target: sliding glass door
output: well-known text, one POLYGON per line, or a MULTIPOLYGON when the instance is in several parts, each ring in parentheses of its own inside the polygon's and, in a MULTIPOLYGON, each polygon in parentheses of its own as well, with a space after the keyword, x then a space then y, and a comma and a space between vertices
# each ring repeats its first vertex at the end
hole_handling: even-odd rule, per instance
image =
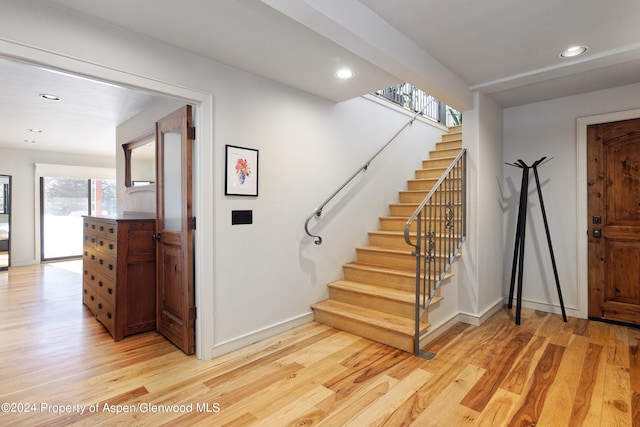
POLYGON ((116 209, 115 200, 115 181, 78 178, 41 177, 41 261, 47 261, 58 259, 81 257, 83 244, 82 237, 83 233, 82 228, 82 215, 106 215, 115 214, 116 209))

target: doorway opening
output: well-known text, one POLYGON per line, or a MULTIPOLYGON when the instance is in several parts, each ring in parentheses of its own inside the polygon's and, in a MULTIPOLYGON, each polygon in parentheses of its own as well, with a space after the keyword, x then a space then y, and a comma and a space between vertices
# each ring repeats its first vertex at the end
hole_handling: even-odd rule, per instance
MULTIPOLYGON (((194 122, 198 125, 200 143, 194 144, 193 157, 194 185, 193 215, 202 219, 198 225, 198 235, 214 236, 214 208, 215 180, 212 168, 214 164, 213 123, 213 96, 211 92, 195 89, 190 89, 184 81, 178 81, 174 84, 162 82, 157 79, 148 78, 138 73, 134 74, 75 58, 71 58, 54 52, 18 44, 6 40, 0 42, 0 57, 9 58, 70 73, 136 90, 141 90, 161 96, 172 98, 197 107, 194 111, 194 122)), ((200 359, 209 359, 213 356, 215 344, 214 329, 214 307, 215 273, 214 238, 194 238, 194 252, 196 259, 214 260, 214 262, 196 262, 194 269, 195 300, 201 314, 196 320, 196 356, 200 359), (207 286, 200 285, 207 282, 207 286)), ((40 225, 37 220, 35 225, 37 233, 40 225)))

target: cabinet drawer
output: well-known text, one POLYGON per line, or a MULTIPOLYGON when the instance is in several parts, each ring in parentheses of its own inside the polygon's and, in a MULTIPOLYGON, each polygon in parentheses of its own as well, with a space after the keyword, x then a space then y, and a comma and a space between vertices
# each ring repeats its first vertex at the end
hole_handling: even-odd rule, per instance
POLYGON ((84 218, 84 233, 93 233, 99 237, 101 236, 106 238, 115 239, 117 238, 117 223, 107 220, 102 220, 94 218, 84 218))
POLYGON ((99 252, 96 252, 96 272, 104 276, 108 279, 115 282, 116 278, 116 259, 112 256, 99 252))
POLYGON ((87 281, 83 281, 83 304, 89 308, 91 312, 95 314, 96 293, 94 289, 87 281))
POLYGON ((87 285, 91 286, 95 291, 95 285, 94 285, 97 279, 97 275, 93 267, 85 263, 84 265, 83 263, 83 288, 86 284, 87 285))
POLYGON ((88 249, 95 249, 97 241, 97 238, 95 234, 90 232, 85 229, 83 235, 83 248, 88 249))
POLYGON ((97 320, 101 322, 107 329, 112 336, 115 337, 115 311, 111 305, 99 299, 96 303, 96 309, 95 313, 97 320))
POLYGON ((99 299, 104 301, 113 307, 115 307, 116 297, 116 289, 115 282, 111 280, 105 278, 99 274, 97 274, 95 283, 93 284, 94 288, 96 294, 99 299))
POLYGON ((85 246, 84 248, 83 246, 83 252, 82 256, 83 260, 83 266, 87 266, 93 268, 95 268, 97 264, 96 250, 93 248, 85 246))
POLYGON ((108 254, 111 256, 115 257, 117 252, 116 241, 101 236, 97 238, 96 247, 98 251, 108 254))

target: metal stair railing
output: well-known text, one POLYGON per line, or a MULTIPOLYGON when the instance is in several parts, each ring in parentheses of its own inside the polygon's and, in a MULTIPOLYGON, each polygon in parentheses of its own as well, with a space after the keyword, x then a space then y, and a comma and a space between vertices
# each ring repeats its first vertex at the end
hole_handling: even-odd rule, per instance
POLYGON ((416 256, 416 289, 414 354, 428 359, 433 358, 434 354, 420 350, 421 321, 457 255, 466 236, 466 148, 462 150, 437 182, 406 223, 404 233, 406 243, 413 247, 412 255, 416 256))

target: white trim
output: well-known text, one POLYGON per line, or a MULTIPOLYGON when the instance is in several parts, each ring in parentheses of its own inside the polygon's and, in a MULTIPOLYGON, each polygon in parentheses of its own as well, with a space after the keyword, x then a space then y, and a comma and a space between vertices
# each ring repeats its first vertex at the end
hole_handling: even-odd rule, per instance
POLYGON ((588 318, 588 256, 587 251, 588 241, 587 232, 588 228, 587 191, 587 126, 597 124, 631 119, 640 118, 640 109, 629 110, 592 116, 581 117, 577 119, 577 136, 576 140, 577 150, 577 243, 577 255, 578 307, 579 313, 577 317, 584 318, 588 318))
POLYGON ((213 320, 215 280, 214 255, 214 231, 215 225, 212 194, 214 189, 211 168, 204 166, 214 164, 213 135, 213 98, 212 94, 120 70, 58 53, 8 40, 0 39, 0 56, 37 64, 67 72, 120 85, 130 88, 167 96, 195 105, 194 121, 198 124, 198 143, 194 144, 194 216, 199 217, 198 228, 194 234, 195 282, 196 304, 200 314, 196 320, 196 356, 200 359, 211 359, 214 340, 214 324, 213 320), (211 316, 204 315, 211 312, 211 316))
POLYGON ((313 312, 309 312, 298 316, 241 336, 216 344, 212 350, 212 358, 229 353, 236 350, 272 337, 299 326, 309 323, 313 321, 313 312))
POLYGON ((506 302, 506 297, 499 299, 481 314, 480 315, 476 315, 460 312, 454 314, 447 320, 443 321, 436 325, 431 326, 428 333, 420 340, 422 347, 437 338, 456 324, 460 322, 474 326, 480 326, 493 315, 505 306, 506 302))
POLYGON ((482 324, 503 307, 506 303, 507 297, 501 297, 481 313, 479 315, 461 312, 458 315, 461 322, 467 323, 475 326, 479 326, 482 324))
POLYGON ((77 178, 95 179, 112 180, 116 180, 116 168, 110 168, 90 167, 80 166, 37 163, 35 165, 35 170, 36 178, 43 177, 54 177, 77 178))

